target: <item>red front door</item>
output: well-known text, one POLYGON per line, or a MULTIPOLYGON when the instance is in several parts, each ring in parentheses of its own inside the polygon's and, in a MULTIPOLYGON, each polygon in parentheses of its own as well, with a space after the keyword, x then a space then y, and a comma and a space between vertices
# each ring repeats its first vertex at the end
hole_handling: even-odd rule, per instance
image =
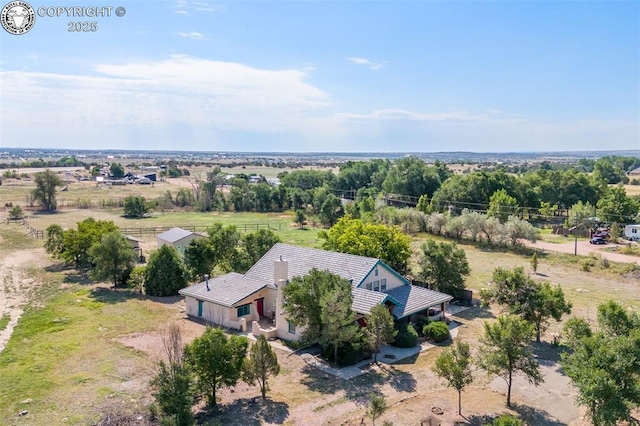
POLYGON ((257 300, 257 309, 259 317, 262 318, 263 316, 263 308, 264 298, 261 298, 257 300))

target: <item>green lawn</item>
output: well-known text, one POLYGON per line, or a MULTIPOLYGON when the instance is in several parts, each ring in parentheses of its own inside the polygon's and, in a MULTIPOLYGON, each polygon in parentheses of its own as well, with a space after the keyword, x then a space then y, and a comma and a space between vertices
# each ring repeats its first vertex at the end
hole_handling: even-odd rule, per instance
POLYGON ((146 358, 114 342, 112 338, 128 333, 149 331, 168 320, 176 309, 126 292, 114 292, 103 289, 82 288, 78 285, 61 290, 46 301, 46 306, 27 308, 4 351, 0 355, 0 416, 5 424, 82 424, 95 423, 103 405, 108 405, 111 399, 118 401, 126 394, 125 405, 133 404, 145 396, 146 379, 150 365, 146 358), (28 417, 20 418, 15 415, 23 410, 29 410, 28 417), (140 377, 145 377, 144 383, 137 383, 140 377))
MULTIPOLYGON (((65 210, 51 214, 38 214, 29 219, 29 223, 36 229, 44 230, 51 224, 58 224, 65 228, 75 227, 76 223, 89 217, 99 220, 108 220, 112 221, 123 230, 127 229, 135 235, 135 228, 173 227, 197 227, 197 231, 202 231, 217 222, 227 225, 234 225, 242 232, 256 231, 258 224, 262 228, 267 224, 285 243, 313 247, 319 247, 321 243, 317 236, 320 229, 307 226, 303 231, 293 223, 293 213, 236 213, 232 212, 218 213, 182 212, 160 212, 152 213, 150 217, 141 219, 132 219, 124 218, 120 209, 111 210, 65 210)), ((17 225, 9 225, 18 229, 22 229, 17 225)))

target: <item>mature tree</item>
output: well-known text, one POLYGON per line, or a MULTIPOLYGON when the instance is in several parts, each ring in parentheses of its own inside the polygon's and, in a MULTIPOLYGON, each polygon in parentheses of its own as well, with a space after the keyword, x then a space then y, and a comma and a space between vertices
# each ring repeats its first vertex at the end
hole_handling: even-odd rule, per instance
POLYGON ((151 383, 154 388, 154 395, 164 421, 177 426, 189 426, 193 424, 193 416, 191 410, 193 398, 193 392, 191 375, 185 363, 180 329, 176 324, 172 324, 167 333, 163 335, 163 343, 166 359, 158 362, 158 370, 151 383))
POLYGON ((449 386, 454 388, 458 393, 458 414, 461 415, 461 393, 466 386, 472 383, 473 379, 471 367, 471 355, 469 343, 458 342, 452 348, 443 352, 436 360, 433 370, 435 374, 447 380, 449 386))
POLYGON ((304 338, 311 342, 320 340, 324 325, 322 315, 323 310, 320 301, 326 294, 337 293, 351 299, 351 283, 344 279, 325 270, 321 271, 314 268, 307 275, 300 277, 295 277, 283 288, 284 298, 284 308, 290 321, 296 325, 305 326, 304 338))
POLYGON ((64 249, 63 230, 61 226, 56 224, 52 224, 46 228, 45 233, 45 237, 44 246, 47 253, 51 255, 55 259, 60 258, 64 249))
POLYGON ((491 244, 495 242, 498 242, 504 232, 504 226, 497 218, 493 217, 486 217, 485 220, 480 222, 480 227, 487 240, 487 244, 491 244))
POLYGON ((118 231, 116 225, 111 221, 96 220, 91 217, 77 223, 77 229, 71 229, 63 231, 63 240, 61 256, 67 263, 72 263, 77 267, 87 267, 91 265, 91 259, 89 253, 90 248, 96 243, 100 241, 103 235, 110 232, 118 231))
POLYGON ((606 222, 611 223, 615 222, 620 223, 630 223, 639 211, 639 203, 634 199, 627 196, 624 187, 620 185, 619 186, 607 188, 603 196, 597 201, 597 212, 600 219, 606 222))
POLYGON ((501 223, 505 223, 510 216, 517 214, 518 210, 518 202, 516 198, 509 195, 505 189, 500 189, 492 194, 489 200, 489 206, 487 214, 491 217, 495 217, 499 219, 501 223))
POLYGON ((305 217, 304 211, 302 209, 298 209, 295 213, 295 222, 299 225, 300 229, 304 230, 304 226, 306 218, 305 217))
POLYGON ((519 315, 535 327, 536 335, 536 341, 540 342, 541 333, 547 328, 550 317, 560 322, 563 314, 571 313, 572 304, 566 301, 562 288, 558 285, 553 287, 548 283, 538 283, 525 275, 524 268, 518 267, 511 271, 501 268, 495 268, 492 279, 493 284, 491 288, 481 291, 481 298, 485 304, 492 303, 497 303, 506 307, 511 314, 519 315))
POLYGON ((39 203, 44 211, 53 211, 57 209, 56 196, 56 187, 63 186, 63 182, 59 176, 47 168, 44 172, 39 172, 35 174, 35 181, 36 187, 32 193, 34 200, 39 203))
POLYGON ((464 209, 459 217, 461 222, 464 229, 471 237, 472 241, 477 241, 479 235, 482 231, 482 225, 486 220, 486 216, 478 212, 472 211, 467 210, 469 209, 464 209))
POLYGON ((185 249, 184 254, 184 262, 187 269, 193 279, 204 280, 204 275, 211 273, 216 262, 216 253, 207 239, 193 239, 185 249))
POLYGON ((206 389, 208 403, 212 408, 217 409, 217 390, 223 386, 234 386, 241 377, 249 343, 246 337, 232 335, 228 337, 221 329, 208 328, 201 336, 185 347, 185 359, 196 376, 200 389, 206 389))
MULTIPOLYGON (((418 197, 425 194, 430 198, 440 186, 444 179, 441 179, 440 171, 437 167, 429 166, 421 159, 416 157, 407 157, 394 162, 385 179, 382 186, 385 192, 390 193, 418 197)), ((445 165, 440 165, 444 170, 448 170, 445 165)), ((446 173, 445 180, 449 176, 450 172, 446 173)))
POLYGON ((370 309, 370 313, 366 318, 366 325, 365 332, 369 344, 374 353, 374 362, 377 363, 377 355, 379 352, 382 344, 392 344, 398 332, 398 331, 394 329, 394 321, 388 307, 383 305, 377 305, 370 309))
POLYGON ((131 272, 134 266, 135 260, 135 253, 124 237, 119 231, 105 233, 102 237, 100 241, 96 243, 90 248, 89 253, 90 258, 93 265, 92 274, 93 278, 97 280, 109 280, 113 283, 113 287, 117 288, 118 283, 122 282, 126 272, 131 272))
POLYGON ((367 413, 372 419, 373 426, 375 426, 376 419, 380 417, 387 409, 388 405, 385 398, 383 394, 377 394, 372 392, 370 395, 370 400, 368 408, 367 413))
POLYGON ((510 216, 504 226, 504 238, 511 243, 514 247, 519 244, 519 240, 528 240, 534 242, 536 241, 538 230, 526 220, 520 219, 514 216, 510 216))
POLYGON ((145 293, 152 296, 157 296, 164 297, 177 295, 179 290, 187 286, 187 270, 179 254, 173 246, 165 244, 151 253, 145 272, 145 293))
POLYGON ((145 216, 148 211, 145 198, 141 196, 129 196, 124 199, 124 214, 126 217, 141 218, 145 216))
POLYGON ((448 217, 441 213, 433 213, 429 215, 427 222, 427 228, 432 234, 439 235, 443 232, 441 231, 446 228, 447 221, 448 217))
POLYGON ((566 374, 578 389, 577 403, 586 407, 593 424, 597 426, 614 426, 624 421, 632 423, 632 410, 640 408, 640 317, 636 314, 630 315, 616 302, 611 301, 598 307, 598 324, 601 331, 594 334, 586 323, 577 323, 574 327, 578 332, 572 346, 573 352, 562 353, 561 364, 566 374))
POLYGON ((272 231, 268 229, 260 229, 255 232, 245 234, 242 238, 242 246, 247 255, 249 261, 249 265, 253 265, 269 250, 277 243, 281 242, 281 239, 272 231))
POLYGON ((465 277, 469 275, 470 271, 464 250, 459 248, 453 243, 439 243, 429 238, 421 247, 422 253, 419 263, 421 269, 418 275, 420 279, 427 283, 430 288, 458 297, 462 296, 462 292, 465 288, 465 277))
POLYGON ((504 379, 507 385, 507 406, 511 407, 511 391, 513 376, 519 374, 523 375, 531 383, 537 386, 542 382, 543 378, 539 370, 539 366, 530 349, 529 345, 535 333, 533 325, 515 315, 499 316, 496 322, 492 324, 484 322, 484 335, 481 339, 482 345, 479 355, 479 364, 487 373, 499 376, 504 379))
POLYGON ((589 322, 582 318, 572 317, 563 325, 563 335, 569 347, 575 349, 582 339, 589 337, 591 337, 593 333, 590 327, 589 322))
POLYGON ((569 223, 572 227, 577 224, 579 225, 584 223, 588 226, 593 226, 596 221, 596 208, 588 202, 584 203, 581 201, 579 201, 571 207, 569 213, 569 223))
POLYGON ((220 223, 216 223, 208 229, 208 242, 215 256, 214 267, 218 266, 224 271, 232 271, 237 262, 238 254, 238 247, 241 239, 241 235, 237 228, 233 225, 224 225, 220 223))
POLYGON ((332 226, 336 223, 338 219, 344 215, 344 208, 342 202, 339 198, 332 194, 328 194, 326 198, 322 204, 318 215, 321 223, 325 226, 332 226))
POLYGON ((324 239, 323 248, 329 250, 376 258, 380 259, 400 274, 406 273, 408 269, 408 260, 411 255, 410 238, 401 232, 399 228, 380 224, 366 223, 357 219, 353 219, 349 216, 343 216, 330 230, 319 232, 319 238, 324 239))
POLYGON ((110 173, 113 178, 118 179, 124 177, 125 173, 123 166, 119 163, 112 163, 110 166, 110 173))
POLYGON ((360 331, 355 319, 355 313, 351 308, 352 300, 351 285, 348 281, 343 280, 334 291, 323 294, 320 298, 320 314, 322 325, 320 332, 320 344, 325 348, 333 348, 333 359, 336 364, 338 363, 338 348, 350 342, 352 347, 357 347, 360 341, 360 331))
POLYGON ((252 385, 257 381, 262 395, 264 401, 268 390, 268 379, 273 376, 277 376, 280 372, 280 366, 275 352, 271 347, 264 335, 260 335, 251 347, 249 356, 244 365, 244 380, 248 383, 252 385))
POLYGON ((598 320, 598 324, 603 334, 612 337, 617 337, 627 335, 635 328, 640 328, 639 318, 637 315, 633 316, 628 315, 627 311, 618 303, 612 300, 611 300, 598 306, 598 312, 597 316, 598 320))

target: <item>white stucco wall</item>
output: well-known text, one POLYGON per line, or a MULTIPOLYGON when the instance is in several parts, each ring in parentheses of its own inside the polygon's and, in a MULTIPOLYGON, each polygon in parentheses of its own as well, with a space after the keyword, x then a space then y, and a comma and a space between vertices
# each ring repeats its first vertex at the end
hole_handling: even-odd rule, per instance
POLYGON ((187 315, 197 318, 201 318, 213 324, 229 328, 239 329, 239 324, 237 320, 237 316, 235 314, 235 308, 229 308, 206 301, 203 302, 203 312, 201 317, 198 316, 198 300, 192 297, 186 296, 185 299, 186 311, 187 315), (231 310, 233 310, 234 319, 231 318, 231 310))
POLYGON ((382 265, 378 265, 372 270, 362 282, 358 287, 367 289, 366 284, 368 283, 372 283, 386 279, 387 290, 401 286, 406 284, 397 276, 392 272, 382 265), (375 274, 376 268, 378 272, 377 277, 375 274))

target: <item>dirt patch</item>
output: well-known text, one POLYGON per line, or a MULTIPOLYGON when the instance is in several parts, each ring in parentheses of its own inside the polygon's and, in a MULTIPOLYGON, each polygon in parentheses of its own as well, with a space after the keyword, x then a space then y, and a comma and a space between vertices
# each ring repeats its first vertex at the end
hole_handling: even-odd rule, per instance
MULTIPOLYGON (((156 361, 164 358, 163 336, 169 325, 168 323, 151 332, 143 333, 134 333, 118 337, 113 340, 125 346, 132 348, 149 356, 151 360, 156 361)), ((180 318, 174 322, 180 327, 183 343, 184 344, 190 343, 204 332, 205 326, 186 319, 187 318, 180 318)), ((181 304, 183 300, 177 300, 174 304, 181 304)))
POLYGON ((40 283, 29 277, 24 268, 38 264, 39 267, 50 263, 42 247, 37 249, 23 250, 14 251, 6 254, 0 259, 0 318, 6 314, 10 316, 9 324, 0 333, 0 352, 2 352, 7 344, 16 325, 23 312, 23 308, 26 303, 31 300, 40 283))

